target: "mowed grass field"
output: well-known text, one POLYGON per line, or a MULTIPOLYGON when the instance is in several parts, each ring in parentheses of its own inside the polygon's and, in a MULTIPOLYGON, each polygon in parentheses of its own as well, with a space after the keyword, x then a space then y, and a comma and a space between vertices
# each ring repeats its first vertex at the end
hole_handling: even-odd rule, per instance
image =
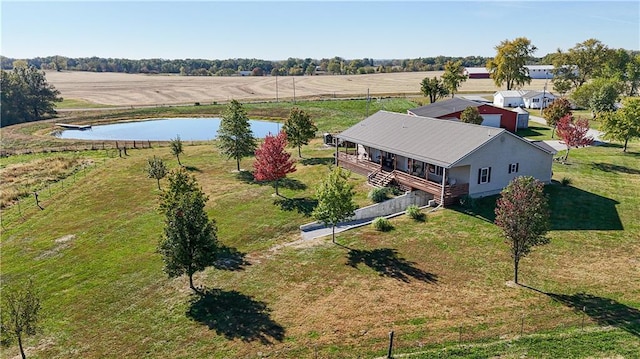
MULTIPOLYGON (((162 260, 155 250, 164 222, 157 209, 159 192, 155 180, 145 178, 146 158, 159 155, 174 169, 178 165, 167 147, 129 151, 127 158, 110 158, 102 151, 86 151, 71 155, 94 165, 42 199, 43 210, 37 209, 25 199, 19 213, 16 205, 2 211, 2 285, 32 277, 43 295, 42 333, 25 341, 30 358, 172 357, 195 358, 345 358, 385 356, 389 330, 396 333, 396 352, 426 351, 417 357, 521 357, 637 357, 640 347, 640 143, 634 141, 625 155, 617 144, 572 150, 568 165, 554 164, 554 180, 570 177, 573 183, 565 188, 556 183, 547 187, 553 214, 550 244, 536 249, 521 262, 521 281, 529 287, 511 287, 512 267, 508 249, 492 219, 493 198, 482 199, 474 210, 451 208, 428 213, 426 222, 415 222, 404 216, 390 220, 396 229, 383 234, 367 226, 339 234, 337 246, 327 238, 301 242, 297 227, 312 220, 306 215, 313 205, 315 187, 328 172, 333 152, 318 140, 303 148, 303 158, 280 192, 286 199, 275 198, 272 186, 253 183, 249 175, 233 172, 236 163, 220 156, 212 143, 187 146, 181 160, 210 197, 206 212, 217 221, 219 240, 227 249, 227 259, 197 275, 195 283, 207 287, 207 296, 192 296, 186 278, 168 279, 162 271, 162 260), (473 346, 456 345, 460 341, 490 340, 489 344, 473 346), (541 335, 515 340, 521 333, 541 335), (584 319, 586 331, 579 331, 584 319)), ((316 117, 321 127, 340 129, 358 121, 364 106, 353 104, 354 108, 327 109, 326 115, 316 117)), ((53 155, 42 154, 0 158, 2 169, 18 163, 27 164, 53 155)), ((352 174, 360 207, 368 204, 366 178, 352 174)), ((2 357, 15 357, 17 347, 2 350, 2 357)), ((252 158, 246 158, 241 167, 251 169, 252 158)), ((393 103, 400 108, 411 104, 393 103)))
MULTIPOLYGON (((227 102, 233 99, 241 101, 271 101, 298 98, 319 98, 366 97, 367 91, 374 97, 393 95, 415 96, 420 94, 420 83, 426 77, 440 77, 443 71, 419 72, 411 72, 336 76, 328 75, 316 76, 280 77, 264 76, 260 77, 246 76, 219 77, 215 76, 200 77, 196 76, 154 75, 69 71, 62 72, 48 71, 45 78, 61 92, 61 96, 68 100, 61 104, 60 108, 91 108, 103 105, 116 106, 133 106, 181 104, 227 102)), ((460 93, 493 93, 498 90, 491 79, 469 79, 458 88, 460 93)), ((535 79, 524 89, 542 90, 546 80, 535 79)))

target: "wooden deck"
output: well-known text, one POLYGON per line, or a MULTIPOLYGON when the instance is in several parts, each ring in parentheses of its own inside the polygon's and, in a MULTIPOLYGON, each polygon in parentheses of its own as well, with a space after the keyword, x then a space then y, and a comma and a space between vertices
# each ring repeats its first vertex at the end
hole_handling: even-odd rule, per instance
MULTIPOLYGON (((433 195, 436 202, 440 204, 442 197, 442 185, 423 178, 417 177, 398 170, 394 170, 388 173, 394 178, 394 180, 400 184, 410 188, 423 191, 433 195)), ((338 153, 338 165, 351 171, 369 177, 371 173, 382 171, 381 165, 367 160, 359 160, 356 156, 343 153, 338 153)), ((444 206, 448 206, 457 203, 458 198, 468 193, 469 188, 468 184, 458 184, 454 185, 446 185, 444 188, 444 206)))

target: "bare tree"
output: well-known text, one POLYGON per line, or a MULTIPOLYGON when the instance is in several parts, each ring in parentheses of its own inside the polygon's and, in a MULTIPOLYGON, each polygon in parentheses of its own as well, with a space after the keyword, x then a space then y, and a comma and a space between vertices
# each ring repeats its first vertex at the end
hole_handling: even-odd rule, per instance
POLYGON ((32 280, 30 278, 28 282, 24 287, 3 288, 2 293, 1 329, 3 342, 10 343, 17 339, 21 356, 24 359, 26 358, 23 346, 23 337, 26 335, 35 335, 37 331, 38 314, 41 308, 40 303, 40 299, 34 287, 32 280))

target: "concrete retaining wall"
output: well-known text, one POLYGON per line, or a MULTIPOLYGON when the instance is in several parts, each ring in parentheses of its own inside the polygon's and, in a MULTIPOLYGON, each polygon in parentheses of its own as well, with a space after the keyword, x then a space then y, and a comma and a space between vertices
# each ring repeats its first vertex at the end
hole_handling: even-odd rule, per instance
MULTIPOLYGON (((373 219, 378 217, 382 217, 405 211, 408 206, 413 204, 422 207, 427 205, 429 200, 433 199, 433 195, 427 193, 422 191, 413 191, 403 195, 378 203, 365 207, 357 209, 354 216, 347 221, 360 221, 368 219, 373 219)), ((318 222, 314 222, 300 226, 300 231, 308 231, 320 228, 325 228, 324 224, 318 222)))

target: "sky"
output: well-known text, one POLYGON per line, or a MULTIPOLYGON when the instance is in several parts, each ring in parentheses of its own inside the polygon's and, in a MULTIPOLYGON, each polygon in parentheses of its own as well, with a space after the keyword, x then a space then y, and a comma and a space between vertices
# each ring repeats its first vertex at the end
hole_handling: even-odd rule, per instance
POLYGON ((337 56, 347 59, 363 58, 392 59, 444 56, 495 56, 495 47, 502 41, 526 36, 538 50, 533 54, 539 58, 560 48, 564 51, 590 38, 598 39, 610 48, 640 50, 640 1, 425 1, 232 1, 12 1, 0 0, 1 22, 0 54, 12 58, 26 58, 57 55, 72 57, 200 59, 254 58, 268 60, 283 60, 290 57, 319 59, 337 56))

